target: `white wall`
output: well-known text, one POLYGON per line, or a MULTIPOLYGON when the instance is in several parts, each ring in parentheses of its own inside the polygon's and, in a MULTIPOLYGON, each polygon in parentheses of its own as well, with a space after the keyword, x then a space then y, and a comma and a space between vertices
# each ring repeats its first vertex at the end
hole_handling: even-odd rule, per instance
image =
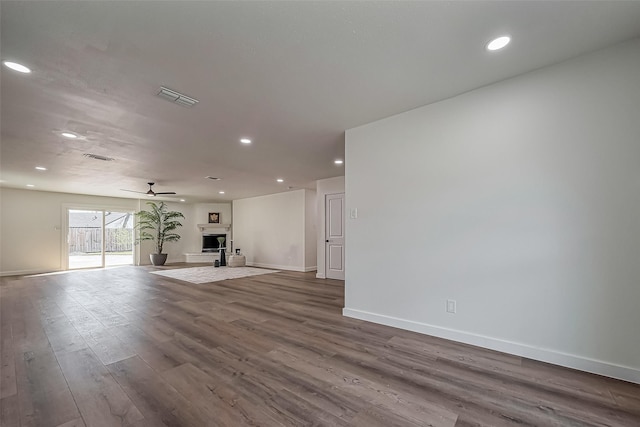
POLYGON ((305 229, 304 234, 305 252, 304 263, 305 271, 312 271, 317 269, 317 251, 316 249, 317 243, 316 237, 317 233, 316 226, 317 228, 317 202, 316 191, 309 190, 305 190, 305 220, 304 225, 305 229))
MULTIPOLYGON (((232 241, 232 229, 221 226, 232 224, 232 205, 230 201, 226 203, 199 203, 192 205, 192 211, 193 219, 190 223, 188 229, 185 229, 184 237, 188 237, 188 246, 185 246, 185 253, 201 253, 202 249, 202 236, 203 232, 198 226, 198 224, 208 224, 208 216, 209 212, 216 212, 220 213, 220 221, 221 227, 217 228, 206 228, 203 233, 210 234, 227 234, 227 239, 232 241)), ((226 242, 226 246, 230 249, 230 242, 226 242)))
POLYGON ((107 207, 135 211, 139 205, 136 199, 123 199, 37 191, 3 188, 0 191, 0 273, 4 275, 13 274, 26 274, 60 270, 62 266, 62 244, 66 241, 63 237, 65 221, 63 217, 65 204, 81 207, 107 207))
MULTIPOLYGON (((0 275, 28 274, 61 270, 64 266, 63 258, 64 254, 63 246, 67 240, 64 235, 65 217, 66 209, 71 207, 103 209, 120 209, 134 211, 148 208, 143 200, 105 197, 5 188, 0 188, 0 275)), ((182 211, 186 218, 181 221, 185 227, 176 230, 184 237, 178 242, 165 244, 165 251, 168 255, 168 262, 184 261, 185 247, 191 243, 185 237, 184 228, 191 228, 191 207, 184 204, 169 202, 168 206, 170 210, 182 211)), ((152 242, 143 242, 135 251, 135 263, 150 264, 148 255, 156 248, 152 242)))
POLYGON ((359 218, 347 221, 346 315, 492 348, 640 383, 640 284, 640 39, 629 42, 348 131, 346 135, 346 209, 358 208, 359 218), (446 299, 457 300, 457 314, 445 313, 446 299))
MULTIPOLYGON (((248 265, 286 270, 305 271, 305 238, 306 205, 305 201, 307 189, 293 191, 258 197, 237 200, 233 200, 233 222, 234 248, 239 248, 246 257, 248 265)), ((315 246, 315 234, 306 237, 312 239, 315 246)))
POLYGON ((325 259, 326 255, 325 248, 325 238, 326 220, 325 199, 326 195, 331 194, 345 193, 345 176, 330 178, 316 181, 317 199, 317 205, 316 209, 317 215, 317 271, 316 278, 326 278, 326 264, 325 259))
POLYGON ((230 202, 228 203, 198 203, 194 205, 195 224, 208 224, 208 212, 220 212, 220 224, 232 224, 232 206, 230 202))

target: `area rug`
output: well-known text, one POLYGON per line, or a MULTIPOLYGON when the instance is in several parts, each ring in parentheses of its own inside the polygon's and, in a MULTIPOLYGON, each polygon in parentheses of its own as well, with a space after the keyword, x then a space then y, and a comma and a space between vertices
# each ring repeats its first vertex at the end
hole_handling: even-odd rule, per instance
POLYGON ((207 266, 203 267, 196 267, 158 271, 150 273, 196 284, 200 284, 245 277, 280 272, 277 270, 271 270, 262 268, 246 267, 220 267, 207 266))

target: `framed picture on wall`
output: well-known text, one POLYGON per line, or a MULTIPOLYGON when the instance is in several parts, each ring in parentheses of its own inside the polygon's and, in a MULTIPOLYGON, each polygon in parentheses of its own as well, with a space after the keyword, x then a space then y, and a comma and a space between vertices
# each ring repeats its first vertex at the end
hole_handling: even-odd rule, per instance
POLYGON ((210 223, 219 224, 220 222, 220 213, 218 212, 209 212, 208 217, 208 222, 210 223))

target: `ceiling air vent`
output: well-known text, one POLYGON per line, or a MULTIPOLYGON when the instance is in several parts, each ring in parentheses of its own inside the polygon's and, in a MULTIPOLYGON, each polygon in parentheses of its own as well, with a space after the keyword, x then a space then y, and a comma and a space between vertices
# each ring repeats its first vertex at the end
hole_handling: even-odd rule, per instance
POLYGON ((112 161, 116 159, 112 158, 95 154, 87 153, 86 153, 82 155, 85 157, 90 158, 97 160, 106 161, 112 161))
POLYGON ((180 93, 164 87, 161 87, 157 95, 159 97, 177 104, 187 107, 192 107, 196 105, 199 101, 195 99, 180 93))

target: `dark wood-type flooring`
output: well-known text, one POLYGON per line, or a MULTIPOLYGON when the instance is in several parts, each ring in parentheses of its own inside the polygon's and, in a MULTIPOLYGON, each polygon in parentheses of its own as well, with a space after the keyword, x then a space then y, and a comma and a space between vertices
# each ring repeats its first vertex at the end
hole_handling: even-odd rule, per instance
POLYGON ((316 280, 314 274, 284 272, 198 285, 149 274, 153 267, 126 267, 33 277, 3 278, 0 287, 1 344, 0 423, 3 427, 22 426, 349 426, 640 426, 640 386, 379 325, 342 317, 344 288, 341 281, 316 280))

